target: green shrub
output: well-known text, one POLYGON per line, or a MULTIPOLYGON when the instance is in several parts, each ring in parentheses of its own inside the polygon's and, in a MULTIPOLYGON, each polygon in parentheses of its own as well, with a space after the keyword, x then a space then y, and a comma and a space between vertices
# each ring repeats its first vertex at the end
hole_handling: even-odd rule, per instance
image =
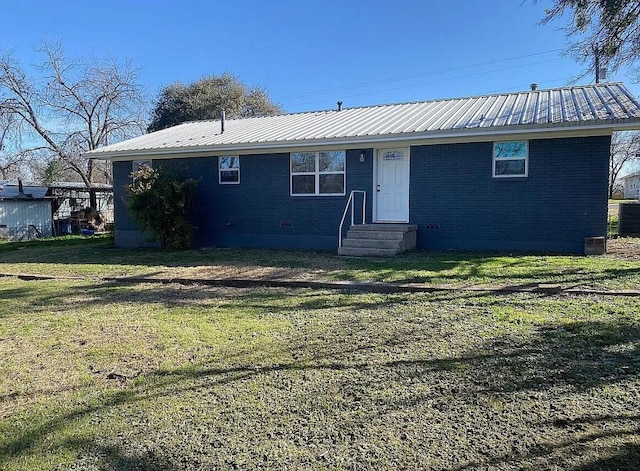
POLYGON ((151 240, 160 242, 163 249, 178 250, 183 250, 191 247, 193 231, 193 226, 187 219, 188 210, 197 182, 192 179, 180 180, 161 168, 155 169, 148 166, 143 166, 131 174, 133 181, 126 189, 127 196, 126 205, 130 213, 139 225, 142 231, 149 233, 151 240))

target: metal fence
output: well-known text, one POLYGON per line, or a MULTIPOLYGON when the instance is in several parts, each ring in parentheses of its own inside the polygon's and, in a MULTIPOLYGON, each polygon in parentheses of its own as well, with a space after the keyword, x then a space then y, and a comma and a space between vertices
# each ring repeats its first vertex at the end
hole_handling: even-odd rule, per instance
POLYGON ((9 227, 0 225, 0 240, 5 241, 24 241, 31 240, 43 237, 47 237, 51 236, 51 227, 39 227, 30 223, 28 226, 16 227, 9 227))

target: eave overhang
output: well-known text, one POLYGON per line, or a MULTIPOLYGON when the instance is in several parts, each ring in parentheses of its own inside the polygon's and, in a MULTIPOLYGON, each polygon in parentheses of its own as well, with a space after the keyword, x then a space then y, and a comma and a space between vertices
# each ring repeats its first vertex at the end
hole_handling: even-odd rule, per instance
POLYGON ((354 136, 282 141, 249 142, 190 147, 186 146, 108 151, 82 154, 87 158, 102 160, 123 161, 152 158, 157 159, 182 158, 227 155, 245 155, 287 153, 306 150, 358 148, 363 147, 387 147, 399 145, 409 146, 488 141, 511 139, 538 139, 611 135, 615 131, 640 130, 640 118, 638 119, 609 120, 575 123, 565 123, 553 125, 523 125, 486 128, 481 127, 417 133, 404 133, 369 136, 354 136))

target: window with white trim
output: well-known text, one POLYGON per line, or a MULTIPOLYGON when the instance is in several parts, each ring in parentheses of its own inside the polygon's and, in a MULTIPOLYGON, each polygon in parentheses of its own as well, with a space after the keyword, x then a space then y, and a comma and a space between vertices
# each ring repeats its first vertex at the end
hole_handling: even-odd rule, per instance
POLYGON ((505 141, 503 142, 494 142, 493 149, 493 177, 500 178, 528 177, 528 141, 505 141))
POLYGON ((218 159, 218 164, 219 184, 239 184, 240 180, 240 175, 239 156, 220 156, 218 159))
POLYGON ((345 195, 345 181, 346 151, 334 151, 290 153, 290 195, 295 196, 340 196, 345 195))

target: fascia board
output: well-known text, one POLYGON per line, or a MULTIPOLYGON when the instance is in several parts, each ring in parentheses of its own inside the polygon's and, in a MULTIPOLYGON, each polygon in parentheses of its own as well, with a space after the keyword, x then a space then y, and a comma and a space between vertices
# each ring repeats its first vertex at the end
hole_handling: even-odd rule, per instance
POLYGON ((573 125, 562 125, 551 127, 534 127, 484 128, 446 131, 384 135, 280 142, 247 143, 202 147, 195 149, 187 149, 183 147, 159 149, 145 149, 126 151, 99 152, 95 154, 85 154, 85 157, 92 159, 120 161, 152 157, 156 159, 199 157, 228 154, 241 155, 294 152, 300 150, 326 150, 365 147, 375 147, 381 144, 395 144, 409 146, 489 141, 504 138, 534 139, 612 135, 612 131, 633 130, 640 129, 640 121, 626 122, 617 123, 573 125))

